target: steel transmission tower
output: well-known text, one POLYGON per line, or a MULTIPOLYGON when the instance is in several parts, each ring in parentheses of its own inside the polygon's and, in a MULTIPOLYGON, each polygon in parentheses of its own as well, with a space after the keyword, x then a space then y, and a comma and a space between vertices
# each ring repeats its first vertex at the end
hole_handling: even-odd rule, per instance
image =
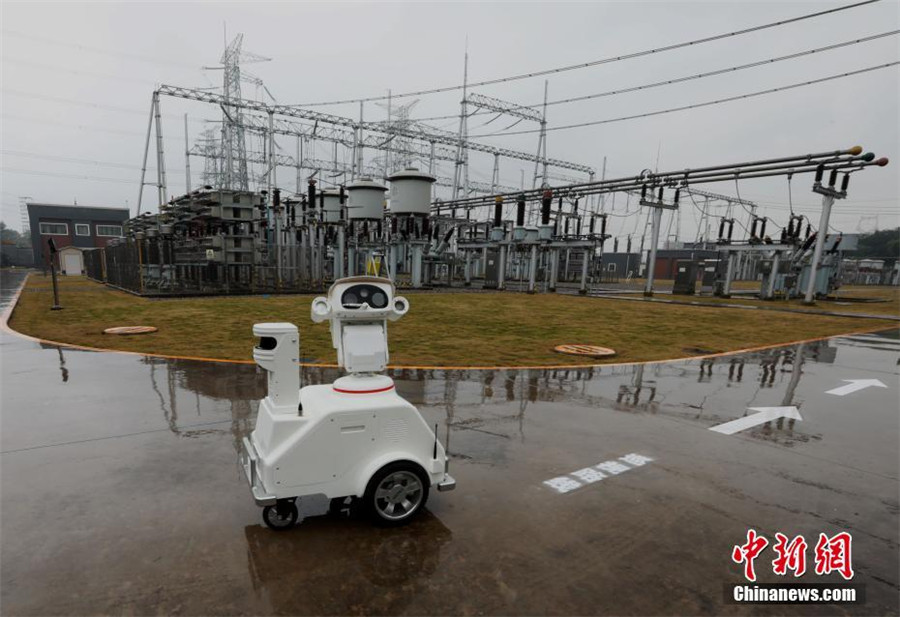
POLYGON ((400 105, 392 104, 390 99, 386 105, 379 104, 379 106, 386 108, 388 113, 388 118, 385 129, 388 134, 387 148, 383 157, 384 163, 384 177, 389 176, 392 172, 410 167, 419 159, 413 155, 413 150, 411 133, 415 130, 415 122, 410 119, 411 110, 420 101, 416 99, 408 103, 400 105))
POLYGON ((222 107, 223 116, 221 135, 222 160, 220 174, 221 188, 237 190, 249 190, 249 178, 247 162, 245 136, 242 107, 229 104, 242 102, 241 82, 248 82, 262 88, 262 81, 256 77, 241 71, 241 63, 252 63, 269 61, 271 59, 242 50, 243 34, 238 34, 225 49, 220 61, 221 67, 203 67, 223 71, 223 91, 224 103, 222 107))

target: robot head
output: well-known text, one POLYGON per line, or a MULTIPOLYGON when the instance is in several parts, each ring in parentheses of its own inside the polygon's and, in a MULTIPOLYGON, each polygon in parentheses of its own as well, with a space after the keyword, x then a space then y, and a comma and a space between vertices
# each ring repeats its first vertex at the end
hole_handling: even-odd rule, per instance
POLYGON ((339 364, 351 373, 380 371, 384 369, 388 360, 387 334, 386 325, 388 320, 395 321, 408 312, 409 304, 405 298, 395 295, 394 285, 389 279, 365 276, 343 278, 335 282, 329 290, 327 297, 316 297, 311 304, 311 317, 314 322, 330 321, 333 345, 337 352, 339 364))
POLYGON ((335 282, 329 290, 327 297, 318 297, 313 300, 311 308, 311 319, 317 323, 327 320, 344 324, 367 322, 395 321, 407 313, 409 309, 409 303, 403 296, 395 296, 394 284, 387 278, 358 276, 341 279, 335 282))

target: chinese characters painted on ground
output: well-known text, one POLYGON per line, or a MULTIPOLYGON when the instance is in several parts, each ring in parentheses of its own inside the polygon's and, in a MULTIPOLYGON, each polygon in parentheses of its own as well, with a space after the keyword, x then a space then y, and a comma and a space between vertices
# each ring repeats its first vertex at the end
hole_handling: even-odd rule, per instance
POLYGON ((556 477, 544 482, 544 484, 560 493, 566 493, 596 482, 608 477, 620 474, 636 467, 640 467, 654 460, 648 456, 632 453, 618 459, 606 461, 591 467, 580 469, 565 476, 556 477))

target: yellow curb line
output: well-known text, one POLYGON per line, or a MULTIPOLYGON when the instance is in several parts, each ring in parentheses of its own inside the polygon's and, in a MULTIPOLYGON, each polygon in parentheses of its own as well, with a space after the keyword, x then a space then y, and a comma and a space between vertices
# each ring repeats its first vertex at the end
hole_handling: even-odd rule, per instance
MULTIPOLYGON (((453 370, 457 371, 474 370, 547 370, 614 367, 659 364, 723 357, 825 340, 833 338, 866 334, 891 329, 891 327, 880 326, 861 330, 813 338, 746 348, 710 354, 657 360, 613 363, 505 366, 442 366, 420 365, 388 365, 387 369, 404 370, 453 370)), ((25 334, 11 328, 8 323, 18 302, 21 293, 30 277, 29 273, 0 318, 0 330, 15 336, 40 343, 78 350, 132 355, 155 358, 249 365, 255 364, 254 360, 240 360, 161 354, 93 347, 44 339, 25 334)), ((301 367, 340 368, 336 363, 318 363, 296 362, 301 367)))

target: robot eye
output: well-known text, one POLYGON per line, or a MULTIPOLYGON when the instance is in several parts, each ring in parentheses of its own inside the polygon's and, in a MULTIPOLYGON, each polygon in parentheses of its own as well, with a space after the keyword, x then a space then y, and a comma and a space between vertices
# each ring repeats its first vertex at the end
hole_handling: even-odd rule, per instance
POLYGON ((360 289, 360 294, 361 298, 365 300, 368 297, 369 293, 368 289, 364 288, 360 289))
POLYGON ((377 291, 373 295, 371 301, 371 305, 373 308, 380 309, 386 307, 387 303, 387 299, 384 293, 377 291))
POLYGON ((357 305, 360 303, 355 293, 349 291, 344 294, 342 303, 344 306, 351 305, 357 305))

